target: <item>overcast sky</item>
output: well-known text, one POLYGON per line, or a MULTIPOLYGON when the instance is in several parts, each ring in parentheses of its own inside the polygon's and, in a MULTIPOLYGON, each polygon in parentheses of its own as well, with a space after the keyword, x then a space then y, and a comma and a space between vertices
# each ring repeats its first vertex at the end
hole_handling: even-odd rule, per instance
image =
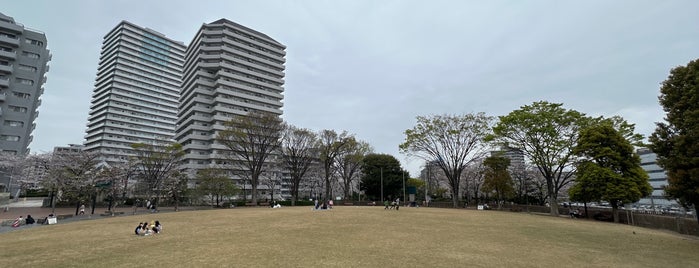
POLYGON ((66 1, 0 0, 0 11, 28 27, 45 32, 53 57, 31 149, 34 153, 51 151, 54 146, 83 143, 102 37, 122 20, 153 29, 188 45, 201 24, 225 18, 262 32, 287 46, 284 117, 290 124, 314 130, 330 129, 349 132, 372 145, 376 152, 394 155, 416 177, 423 161, 399 154, 398 145, 404 141, 404 130, 414 127, 417 115, 475 113, 480 111, 496 117, 538 100, 563 103, 564 107, 595 116, 619 115, 637 126, 637 132, 648 136, 664 115, 657 99, 660 83, 666 79, 670 70, 699 57, 699 1, 372 1, 66 1))

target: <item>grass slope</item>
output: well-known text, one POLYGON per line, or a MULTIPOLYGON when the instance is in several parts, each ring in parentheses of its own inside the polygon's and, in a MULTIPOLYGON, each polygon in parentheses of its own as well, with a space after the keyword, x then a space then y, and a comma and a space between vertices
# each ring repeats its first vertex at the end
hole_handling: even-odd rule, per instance
POLYGON ((542 216, 523 213, 425 208, 406 208, 386 211, 381 207, 337 207, 331 211, 311 211, 309 207, 285 207, 280 209, 252 208, 213 210, 129 216, 40 227, 0 234, 0 266, 5 267, 299 267, 699 267, 699 240, 671 233, 623 225, 542 216), (164 224, 164 233, 141 238, 132 234, 137 222, 159 220, 164 224))

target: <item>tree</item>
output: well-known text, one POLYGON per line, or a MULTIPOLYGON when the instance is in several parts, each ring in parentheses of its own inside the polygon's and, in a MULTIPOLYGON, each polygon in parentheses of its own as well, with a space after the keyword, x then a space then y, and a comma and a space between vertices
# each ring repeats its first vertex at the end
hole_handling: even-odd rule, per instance
POLYGON ((228 157, 233 165, 243 172, 242 175, 250 179, 252 190, 252 201, 256 203, 258 199, 257 188, 260 182, 260 176, 265 170, 265 166, 269 164, 268 158, 280 147, 283 128, 283 121, 275 114, 263 112, 251 112, 244 116, 238 114, 229 121, 225 122, 225 129, 218 133, 217 140, 230 150, 228 157))
POLYGON ((198 170, 196 177, 198 183, 196 187, 197 192, 202 195, 210 198, 213 205, 214 203, 216 207, 220 207, 220 202, 223 201, 223 198, 232 196, 238 193, 238 189, 231 179, 226 174, 224 170, 212 168, 198 170))
POLYGON ((326 199, 331 198, 332 192, 332 183, 333 176, 337 170, 336 169, 335 162, 338 156, 344 152, 350 140, 354 138, 353 136, 344 131, 339 134, 333 130, 322 130, 318 136, 319 138, 319 142, 317 146, 319 149, 319 160, 322 168, 325 187, 325 191, 326 199))
POLYGON ((614 222, 618 222, 618 207, 623 204, 633 203, 650 194, 653 190, 648 181, 648 175, 642 168, 640 164, 640 157, 634 152, 634 148, 628 140, 609 123, 601 123, 586 128, 581 131, 580 138, 572 153, 584 159, 578 164, 576 183, 571 189, 575 199, 607 200, 612 207, 614 222))
POLYGON ((502 209, 501 203, 506 198, 510 197, 514 191, 512 179, 508 171, 508 168, 510 164, 510 159, 502 156, 492 156, 486 158, 483 162, 483 164, 486 168, 484 176, 483 186, 482 187, 484 192, 495 192, 498 202, 498 209, 502 209))
MULTIPOLYGON (((75 214, 79 214, 79 208, 81 204, 90 199, 95 192, 95 187, 99 177, 97 173, 98 158, 98 154, 82 151, 54 153, 49 166, 49 177, 42 184, 56 190, 58 200, 72 200, 76 201, 76 209, 75 214)), ((52 210, 55 210, 55 204, 52 210)))
POLYGON ((365 191, 366 196, 375 200, 383 198, 382 202, 388 198, 393 199, 403 195, 403 178, 409 178, 409 174, 401 168, 400 163, 396 158, 391 155, 385 154, 367 154, 362 161, 362 167, 361 190, 365 191))
MULTIPOLYGON (((140 143, 136 143, 131 146, 135 153, 133 160, 140 178, 139 183, 141 186, 141 190, 145 195, 146 199, 150 200, 154 196, 161 197, 164 191, 163 186, 163 182, 179 177, 175 176, 181 169, 182 159, 185 153, 182 149, 182 145, 178 143, 152 144, 140 143)), ((155 202, 157 205, 157 197, 155 202)))
POLYGON ((339 174, 342 180, 341 186, 344 195, 344 199, 348 199, 352 196, 353 183, 359 172, 360 172, 362 161, 365 155, 373 151, 372 147, 367 143, 362 141, 358 141, 351 136, 346 146, 346 149, 341 151, 335 162, 335 167, 339 174))
POLYGON ((695 212, 699 214, 699 59, 690 62, 685 66, 680 66, 672 69, 669 76, 662 84, 659 101, 666 113, 664 121, 656 123, 656 129, 650 138, 651 150, 657 154, 657 163, 666 170, 668 178, 668 184, 665 188, 665 193, 668 198, 676 198, 684 207, 694 206, 695 212))
POLYGON ((303 180, 312 163, 318 159, 316 147, 318 141, 315 133, 307 129, 299 128, 292 125, 285 125, 284 133, 282 137, 281 147, 282 153, 283 164, 289 173, 291 185, 290 186, 290 193, 292 197, 292 207, 299 198, 299 188, 304 182, 303 180))
MULTIPOLYGON (((20 189, 13 189, 11 184, 17 184, 18 180, 18 175, 22 174, 26 166, 27 161, 25 161, 24 155, 18 155, 3 153, 0 150, 0 178, 5 177, 7 178, 8 185, 3 185, 5 189, 0 188, 0 190, 5 191, 9 191, 11 197, 13 191, 16 191, 20 189)), ((16 196, 13 198, 17 198, 20 196, 16 196)))
POLYGON ((476 204, 480 204, 482 196, 481 197, 482 187, 484 182, 485 168, 480 160, 470 163, 464 170, 462 175, 465 179, 465 183, 464 187, 465 191, 465 197, 467 202, 471 203, 474 199, 476 204))
POLYGON ((417 116, 417 126, 405 131, 405 141, 399 147, 401 152, 411 156, 415 156, 429 162, 435 161, 447 178, 451 193, 453 206, 458 207, 461 174, 468 164, 484 155, 487 146, 484 140, 490 132, 492 118, 482 113, 477 114, 449 115, 417 116))
POLYGON ((188 176, 181 171, 177 171, 170 176, 163 183, 163 190, 166 196, 170 198, 174 202, 174 211, 179 211, 179 203, 190 189, 188 187, 188 176))
POLYGON ((546 181, 546 187, 551 215, 558 215, 558 207, 557 200, 559 191, 571 181, 573 164, 574 160, 572 150, 576 143, 580 129, 588 123, 589 119, 577 111, 564 109, 561 104, 542 101, 524 106, 504 116, 500 116, 499 121, 493 129, 493 135, 488 140, 494 140, 501 145, 521 151, 535 165, 546 181))

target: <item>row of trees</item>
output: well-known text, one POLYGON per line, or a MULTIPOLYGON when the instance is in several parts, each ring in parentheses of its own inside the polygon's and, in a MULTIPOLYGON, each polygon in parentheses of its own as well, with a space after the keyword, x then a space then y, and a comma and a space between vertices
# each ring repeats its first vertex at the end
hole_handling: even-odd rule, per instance
MULTIPOLYGON (((641 135, 633 133, 635 127, 619 117, 605 118, 601 117, 593 118, 576 111, 563 108, 561 104, 540 101, 520 108, 504 116, 500 116, 498 122, 482 113, 461 115, 442 115, 417 118, 418 124, 414 128, 405 131, 406 139, 400 147, 402 152, 435 163, 446 176, 454 207, 459 203, 462 176, 468 167, 481 163, 485 167, 482 187, 484 192, 492 192, 501 199, 514 190, 511 176, 507 171, 509 163, 501 157, 486 157, 494 147, 502 147, 521 152, 536 168, 545 182, 545 193, 553 215, 558 215, 557 201, 561 190, 571 183, 575 174, 579 177, 598 177, 590 173, 597 172, 590 168, 592 163, 613 173, 622 175, 623 181, 615 182, 623 189, 635 189, 636 196, 590 196, 591 199, 609 198, 615 208, 618 204, 637 201, 641 197, 650 193, 650 187, 643 172, 637 172, 640 167, 640 161, 625 163, 634 167, 632 174, 626 174, 614 164, 607 164, 608 157, 603 155, 594 155, 592 150, 608 151, 615 150, 616 146, 626 146, 630 149, 622 155, 620 161, 633 158, 634 154, 632 144, 640 144, 641 135), (593 139, 598 136, 613 139, 611 135, 615 135, 614 141, 620 144, 602 143, 593 139)), ((606 186, 595 187, 594 191, 599 191, 606 186)))
POLYGON ((499 198, 513 190, 511 173, 505 172, 508 162, 500 156, 485 158, 485 150, 494 146, 500 146, 521 152, 537 170, 546 182, 545 193, 553 215, 558 214, 557 201, 560 191, 576 180, 569 192, 571 200, 584 202, 605 200, 611 203, 617 221, 616 211, 620 205, 635 202, 653 192, 646 173, 640 166, 640 160, 633 146, 649 146, 658 156, 658 164, 666 170, 669 184, 664 189, 667 197, 676 199, 686 207, 692 206, 699 214, 699 60, 693 60, 687 66, 674 67, 667 80, 663 82, 659 99, 666 113, 665 122, 657 123, 657 128, 650 138, 650 144, 644 144, 642 135, 634 133, 634 125, 627 122, 620 117, 590 117, 577 111, 563 108, 561 104, 542 101, 527 105, 504 116, 494 123, 494 118, 482 114, 444 115, 417 118, 417 126, 405 131, 405 141, 399 146, 403 153, 421 158, 430 163, 436 163, 446 177, 454 205, 458 202, 461 177, 474 162, 482 161, 486 171, 483 182, 481 186, 483 191, 495 193, 499 198))

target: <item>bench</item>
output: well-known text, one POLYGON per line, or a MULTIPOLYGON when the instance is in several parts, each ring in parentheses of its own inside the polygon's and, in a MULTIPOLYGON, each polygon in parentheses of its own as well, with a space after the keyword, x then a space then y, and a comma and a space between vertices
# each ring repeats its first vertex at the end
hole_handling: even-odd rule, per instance
POLYGON ((249 202, 244 204, 246 205, 244 206, 256 206, 257 204, 256 203, 249 202))
POLYGON ((270 203, 268 202, 263 202, 258 205, 262 206, 270 206, 270 203))
POLYGON ((343 205, 347 206, 351 206, 354 204, 351 202, 344 202, 343 205))

